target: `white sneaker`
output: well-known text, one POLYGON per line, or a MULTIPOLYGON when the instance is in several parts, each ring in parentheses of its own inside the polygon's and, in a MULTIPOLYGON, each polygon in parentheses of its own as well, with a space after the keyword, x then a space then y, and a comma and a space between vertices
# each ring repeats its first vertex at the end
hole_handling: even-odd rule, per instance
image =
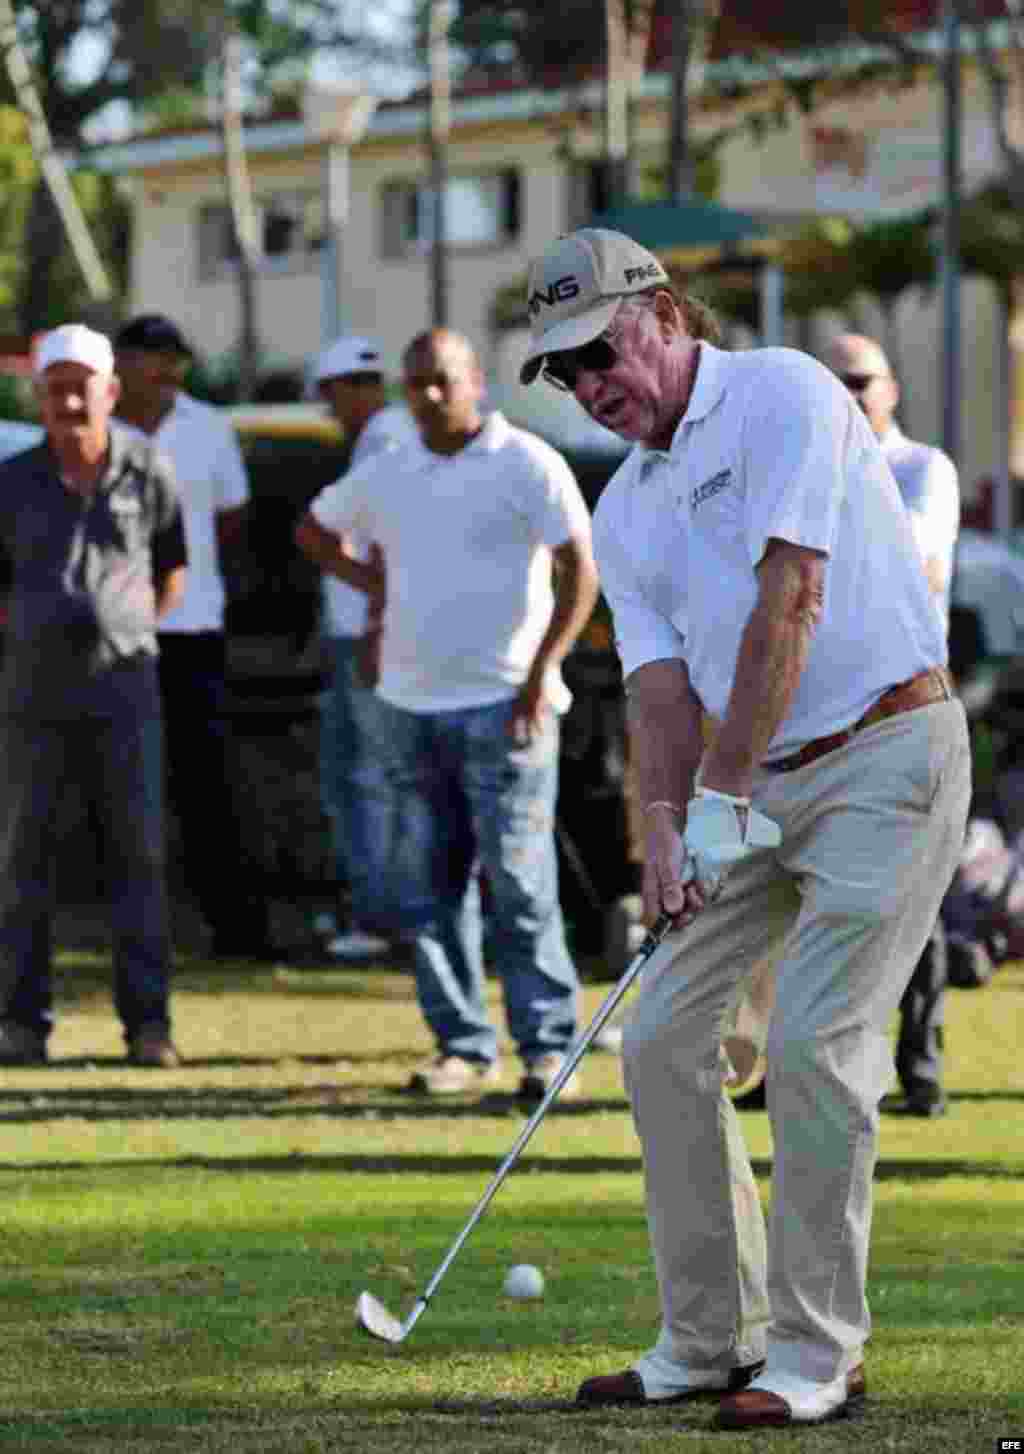
POLYGON ((499 1068, 496 1062, 469 1060, 459 1056, 441 1054, 414 1072, 409 1084, 409 1090, 429 1095, 441 1096, 477 1090, 493 1083, 499 1077, 499 1068))
MULTIPOLYGON (((518 1088, 518 1097, 528 1102, 541 1101, 561 1071, 567 1057, 556 1051, 548 1051, 528 1062, 518 1088)), ((565 1082, 559 1094, 561 1099, 568 1100, 579 1096, 581 1088, 578 1070, 574 1071, 565 1082)))
POLYGON ((326 946, 326 952, 332 959, 347 960, 370 960, 385 957, 390 951, 390 942, 383 938, 366 932, 355 927, 332 938, 326 946))
POLYGON ((327 911, 317 912, 313 918, 311 924, 312 931, 318 938, 327 939, 337 936, 339 932, 337 919, 334 913, 327 911))
POLYGON ((718 1427, 734 1429, 783 1426, 792 1423, 820 1423, 836 1417, 857 1417, 865 1401, 866 1389, 863 1365, 829 1382, 822 1383, 785 1371, 763 1371, 743 1390, 724 1399, 720 1405, 717 1417, 718 1427))
POLYGON ((621 1054, 623 1038, 623 1031, 621 1026, 613 1024, 606 1024, 597 1032, 592 1041, 590 1047, 591 1052, 601 1052, 613 1055, 621 1054))

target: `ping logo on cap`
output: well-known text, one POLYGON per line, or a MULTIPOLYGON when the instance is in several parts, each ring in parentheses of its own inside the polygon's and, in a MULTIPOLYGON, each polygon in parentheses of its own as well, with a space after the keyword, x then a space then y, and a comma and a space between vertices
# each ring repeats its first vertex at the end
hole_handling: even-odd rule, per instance
POLYGON ((543 305, 554 306, 558 303, 568 301, 579 296, 581 289, 579 282, 574 275, 568 275, 555 280, 546 289, 537 289, 528 297, 528 308, 532 314, 538 313, 543 305))
POLYGON ((662 267, 655 260, 643 266, 635 267, 628 267, 624 269, 624 276, 627 286, 641 280, 648 279, 664 280, 667 276, 662 267))

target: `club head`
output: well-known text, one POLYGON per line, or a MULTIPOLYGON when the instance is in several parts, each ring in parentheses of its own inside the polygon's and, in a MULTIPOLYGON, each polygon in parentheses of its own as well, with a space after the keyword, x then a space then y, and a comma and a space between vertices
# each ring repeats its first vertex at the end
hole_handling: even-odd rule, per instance
POLYGON ((360 1295, 356 1303, 355 1314, 357 1325, 373 1337, 392 1343, 400 1343, 405 1335, 402 1323, 390 1314, 380 1301, 365 1290, 360 1295))

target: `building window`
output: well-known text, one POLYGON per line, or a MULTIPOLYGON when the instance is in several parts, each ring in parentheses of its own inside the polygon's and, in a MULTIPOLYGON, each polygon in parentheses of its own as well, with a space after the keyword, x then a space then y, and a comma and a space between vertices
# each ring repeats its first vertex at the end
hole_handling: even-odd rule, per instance
MULTIPOLYGON (((520 231, 520 175, 514 168, 478 175, 453 175, 448 178, 445 193, 445 236, 449 246, 460 249, 476 249, 500 247, 515 239, 520 231)), ((381 251, 383 256, 397 258, 424 253, 430 249, 435 231, 433 190, 427 180, 386 183, 381 193, 381 251)))
MULTIPOLYGON (((257 198, 255 204, 261 266, 268 272, 298 270, 313 267, 324 240, 323 202, 319 192, 311 191, 277 193, 257 198)), ((200 210, 198 221, 199 276, 202 281, 216 279, 231 270, 238 257, 238 248, 229 206, 225 203, 205 204, 200 210)))

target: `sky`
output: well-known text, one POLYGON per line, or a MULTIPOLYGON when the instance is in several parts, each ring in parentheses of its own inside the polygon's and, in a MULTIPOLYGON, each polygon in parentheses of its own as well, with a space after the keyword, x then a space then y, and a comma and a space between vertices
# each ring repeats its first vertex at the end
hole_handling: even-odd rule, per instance
MULTIPOLYGON (((377 95, 395 97, 405 95, 416 83, 416 74, 398 67, 368 66, 362 61, 347 59, 343 53, 324 51, 314 53, 310 60, 309 79, 314 85, 345 90, 368 89, 377 95)), ((415 0, 374 0, 371 6, 363 0, 335 0, 336 8, 343 20, 348 13, 355 25, 362 25, 385 42, 408 31, 415 9, 415 0)), ((88 139, 94 143, 121 139, 139 129, 129 106, 119 103, 108 108, 88 125, 88 139)), ((78 43, 72 56, 71 71, 85 79, 106 64, 104 48, 98 40, 89 36, 78 43)))

